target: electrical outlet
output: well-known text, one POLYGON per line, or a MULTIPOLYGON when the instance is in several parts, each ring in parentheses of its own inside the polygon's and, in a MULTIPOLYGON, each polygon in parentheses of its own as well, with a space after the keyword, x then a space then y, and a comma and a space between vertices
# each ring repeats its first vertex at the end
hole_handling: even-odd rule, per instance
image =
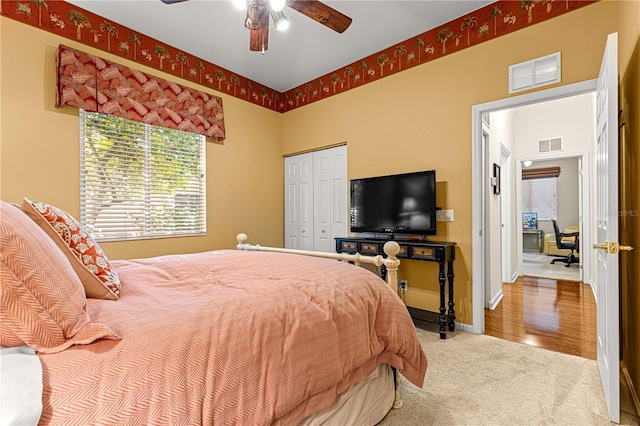
POLYGON ((408 281, 406 280, 399 280, 399 289, 405 291, 408 289, 408 281))

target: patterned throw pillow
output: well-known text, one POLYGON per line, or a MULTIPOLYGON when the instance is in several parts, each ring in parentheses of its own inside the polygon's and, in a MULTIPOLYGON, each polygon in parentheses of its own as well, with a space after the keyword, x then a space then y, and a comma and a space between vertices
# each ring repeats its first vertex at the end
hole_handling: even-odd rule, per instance
POLYGON ((83 284, 87 297, 92 298, 117 300, 120 293, 121 285, 117 274, 111 265, 101 248, 91 235, 85 231, 79 223, 70 215, 59 208, 25 198, 22 205, 22 210, 42 228, 63 252, 71 264, 83 284))
POLYGON ((86 309, 85 291, 77 275, 66 258, 49 236, 19 209, 8 203, 0 200, 0 301, 0 346, 11 347, 26 345, 42 353, 54 353, 59 352, 73 345, 88 344, 99 339, 121 339, 116 333, 105 325, 91 322, 86 309))

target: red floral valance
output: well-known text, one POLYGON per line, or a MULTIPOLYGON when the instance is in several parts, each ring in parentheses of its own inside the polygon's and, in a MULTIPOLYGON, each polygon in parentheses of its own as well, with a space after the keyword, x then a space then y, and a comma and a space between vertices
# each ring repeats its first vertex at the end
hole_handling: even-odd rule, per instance
POLYGON ((223 109, 221 98, 176 84, 68 47, 60 44, 56 55, 57 77, 57 92, 56 107, 72 106, 95 112, 111 114, 148 124, 161 126, 201 134, 220 141, 225 138, 223 109))

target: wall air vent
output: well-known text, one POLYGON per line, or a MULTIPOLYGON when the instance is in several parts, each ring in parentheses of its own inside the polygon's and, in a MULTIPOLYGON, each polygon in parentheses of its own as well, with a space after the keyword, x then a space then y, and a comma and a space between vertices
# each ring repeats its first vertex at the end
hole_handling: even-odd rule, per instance
POLYGON ((561 82, 561 59, 560 52, 552 54, 542 57, 510 66, 509 69, 509 93, 513 93, 526 90, 561 82))
POLYGON ((538 140, 538 152, 541 153, 563 151, 563 144, 562 137, 557 137, 555 138, 538 140))

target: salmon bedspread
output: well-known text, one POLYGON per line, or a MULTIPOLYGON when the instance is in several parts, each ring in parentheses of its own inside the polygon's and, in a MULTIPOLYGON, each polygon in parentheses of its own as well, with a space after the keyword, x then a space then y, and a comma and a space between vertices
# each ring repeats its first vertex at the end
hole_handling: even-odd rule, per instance
POLYGON ((418 340, 412 320, 400 299, 384 281, 368 270, 342 262, 298 255, 230 250, 112 262, 122 282, 121 296, 117 301, 88 299, 88 312, 92 321, 107 325, 123 337, 120 341, 103 340, 87 345, 78 345, 56 354, 39 354, 43 369, 43 409, 40 424, 134 424, 157 425, 180 424, 249 425, 294 424, 331 404, 337 395, 359 381, 382 362, 395 366, 413 385, 422 386, 428 362, 418 340))

